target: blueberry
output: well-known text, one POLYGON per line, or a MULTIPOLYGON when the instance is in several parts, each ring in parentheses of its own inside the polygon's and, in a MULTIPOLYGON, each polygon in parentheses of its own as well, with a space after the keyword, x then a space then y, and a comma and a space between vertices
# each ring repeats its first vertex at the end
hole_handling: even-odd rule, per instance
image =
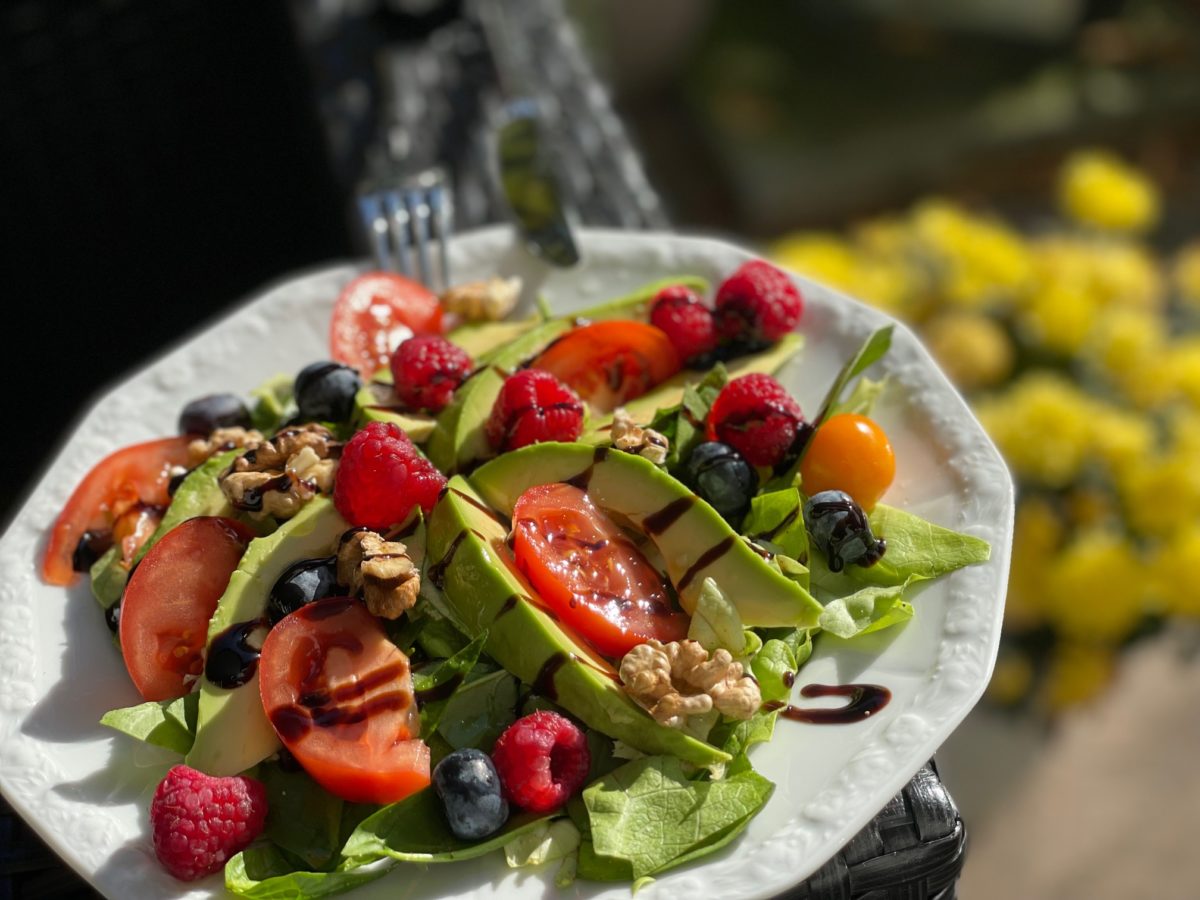
POLYGON ((287 568, 272 587, 268 601, 268 613, 273 624, 308 603, 343 593, 337 582, 335 556, 300 560, 287 568))
POLYGON ((744 518, 758 486, 757 472, 732 446, 719 442, 707 442, 696 445, 683 466, 683 480, 690 487, 736 529, 744 518))
POLYGON ((806 501, 803 511, 806 526, 815 544, 826 556, 829 568, 833 572, 840 572, 847 563, 867 567, 877 562, 886 552, 886 541, 874 537, 865 513, 849 494, 838 490, 829 490, 815 494, 806 501))
POLYGON ((508 816, 508 805, 502 795, 500 779, 492 760, 480 750, 469 748, 455 751, 442 759, 434 769, 432 779, 436 793, 441 798, 450 830, 461 840, 477 840, 492 834, 504 825, 508 816))
POLYGON ((332 361, 321 361, 306 366, 296 377, 294 384, 294 393, 301 421, 343 422, 349 420, 354 410, 354 398, 362 383, 357 371, 347 366, 332 361))
POLYGON ((186 434, 208 435, 215 429, 227 427, 251 428, 251 415, 244 402, 238 396, 228 393, 222 393, 203 396, 188 403, 181 412, 178 425, 179 433, 186 434))

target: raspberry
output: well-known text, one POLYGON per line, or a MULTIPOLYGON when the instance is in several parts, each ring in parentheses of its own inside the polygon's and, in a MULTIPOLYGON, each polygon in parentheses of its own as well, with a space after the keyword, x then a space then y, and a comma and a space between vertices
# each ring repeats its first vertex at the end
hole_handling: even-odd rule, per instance
POLYGON ((795 327, 800 320, 803 309, 802 297, 788 275, 765 261, 754 260, 745 263, 719 286, 715 299, 717 323, 722 338, 755 347, 776 342, 795 327))
POLYGON ((497 740, 492 755, 506 798, 515 805, 530 812, 545 813, 560 808, 585 783, 590 766, 590 756, 585 735, 575 724, 560 714, 546 710, 540 710, 517 720, 497 740))
POLYGON ((711 312, 693 291, 682 285, 672 285, 661 290, 654 299, 650 313, 650 323, 665 332, 682 359, 688 361, 714 350, 719 342, 715 320, 711 312))
POLYGON ((526 369, 517 372, 507 378, 496 400, 486 426, 487 437, 493 447, 502 452, 545 441, 574 442, 582 432, 583 418, 583 406, 578 395, 549 372, 536 369, 526 369))
POLYGON ((184 765, 175 765, 157 787, 150 809, 150 816, 156 855, 168 872, 180 880, 191 881, 220 870, 228 859, 248 846, 262 832, 268 807, 265 789, 261 783, 245 776, 213 777, 184 765))
POLYGON ((401 343, 391 357, 390 365, 396 394, 403 403, 414 409, 438 412, 449 403, 454 392, 469 375, 473 365, 470 356, 461 348, 440 336, 430 335, 410 338, 401 343))
POLYGON ((707 431, 708 438, 731 445, 752 465, 774 466, 784 458, 792 446, 803 417, 800 406, 781 384, 768 374, 752 373, 733 379, 720 392, 709 413, 707 431))
POLYGON ((345 520, 352 525, 381 530, 403 522, 416 505, 429 514, 447 480, 416 448, 402 429, 392 423, 370 422, 344 445, 334 484, 334 504, 345 520))

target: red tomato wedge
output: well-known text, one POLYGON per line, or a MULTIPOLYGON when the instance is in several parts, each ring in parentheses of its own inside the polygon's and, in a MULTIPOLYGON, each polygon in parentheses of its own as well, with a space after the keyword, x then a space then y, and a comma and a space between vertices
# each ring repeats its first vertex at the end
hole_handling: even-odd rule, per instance
POLYGON ((619 658, 635 646, 651 638, 666 642, 685 638, 690 617, 675 608, 659 573, 609 516, 599 509, 582 489, 562 483, 533 486, 516 501, 513 516, 515 562, 559 620, 605 656, 619 658))
POLYGON ((254 532, 241 522, 222 517, 205 516, 188 519, 171 529, 148 551, 132 573, 122 598, 119 623, 119 634, 124 661, 138 692, 148 701, 170 700, 187 694, 192 686, 185 676, 197 676, 203 671, 203 656, 209 621, 254 532))
POLYGON ((398 345, 413 335, 441 334, 443 329, 441 305, 436 295, 420 283, 397 274, 385 272, 369 272, 353 280, 345 287, 335 303, 330 325, 330 352, 334 360, 356 368, 365 380, 389 365, 391 355, 398 345))
POLYGON ((550 372, 572 388, 596 411, 608 412, 625 402, 640 396, 680 371, 683 362, 665 332, 654 326, 637 321, 611 320, 580 326, 553 343, 532 362, 532 367, 550 372))
POLYGON ((124 560, 128 563, 154 528, 170 498, 167 491, 171 466, 187 464, 189 436, 177 436, 137 444, 118 450, 99 462, 75 489, 53 526, 42 564, 42 577, 48 584, 69 585, 74 579, 73 555, 80 540, 87 531, 113 532, 114 538, 121 541, 124 560))
POLYGON ((283 743, 312 778, 332 793, 350 802, 393 803, 427 786, 430 781, 430 750, 418 737, 420 721, 414 695, 408 657, 388 640, 382 625, 359 600, 339 596, 310 603, 281 620, 267 635, 259 662, 261 700, 268 717, 283 743))

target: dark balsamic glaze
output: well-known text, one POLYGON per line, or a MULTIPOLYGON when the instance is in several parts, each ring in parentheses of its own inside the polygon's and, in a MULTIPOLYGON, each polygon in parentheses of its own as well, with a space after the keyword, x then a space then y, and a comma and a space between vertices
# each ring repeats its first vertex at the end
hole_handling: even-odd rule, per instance
POLYGON ((291 477, 285 472, 259 485, 246 490, 242 496, 241 500, 236 504, 237 508, 249 511, 261 511, 263 507, 263 494, 272 491, 285 491, 291 487, 291 477))
POLYGON ((559 651, 549 657, 543 665, 534 680, 532 687, 534 692, 552 701, 557 700, 558 696, 554 682, 554 678, 559 669, 573 657, 565 652, 559 651))
POLYGON ((771 701, 763 704, 762 709, 766 711, 780 710, 782 716, 794 721, 812 724, 851 724, 865 720, 885 707, 891 698, 891 690, 879 685, 867 684, 829 685, 811 684, 803 687, 800 693, 805 698, 833 696, 848 697, 849 701, 845 706, 833 708, 799 708, 780 701, 771 701))
POLYGON ((595 448, 592 463, 582 472, 578 475, 570 479, 565 482, 582 490, 586 490, 593 476, 595 465, 602 462, 606 459, 610 451, 609 447, 600 446, 595 448))
POLYGON ((437 588, 444 589, 446 572, 461 543, 467 535, 467 531, 463 530, 458 533, 452 541, 442 559, 430 565, 427 573, 430 580, 437 588))
POLYGON ((447 488, 447 490, 484 513, 490 518, 507 528, 508 524, 497 512, 469 495, 455 488, 447 488))
POLYGON ((764 540, 771 541, 781 532, 790 525, 800 515, 801 509, 798 503, 789 512, 775 527, 751 536, 752 540, 764 540))
POLYGON ((259 628, 269 627, 265 618, 232 624, 210 641, 205 666, 205 676, 209 682, 218 687, 226 689, 236 688, 247 683, 256 672, 261 651, 249 643, 249 636, 259 628))
POLYGON ((111 530, 88 530, 83 533, 74 550, 72 557, 72 567, 75 572, 88 572, 94 563, 112 547, 114 540, 114 536, 111 530))
POLYGON ((493 622, 498 620, 507 613, 514 609, 520 599, 519 595, 514 593, 508 596, 495 616, 493 622))
POLYGON ((683 592, 698 573, 729 551, 737 539, 733 534, 723 539, 700 556, 697 560, 683 575, 676 586, 679 592, 683 592))
POLYGON ((695 503, 697 498, 693 495, 687 495, 671 502, 661 509, 645 517, 642 524, 643 529, 650 535, 658 535, 665 531, 687 512, 695 503))

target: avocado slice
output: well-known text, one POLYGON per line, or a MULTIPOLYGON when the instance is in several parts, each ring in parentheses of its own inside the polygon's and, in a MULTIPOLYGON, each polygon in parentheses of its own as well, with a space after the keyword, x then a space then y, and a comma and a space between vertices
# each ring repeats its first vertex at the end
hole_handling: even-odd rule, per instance
POLYGON ((704 767, 730 759, 727 753, 682 732, 659 724, 625 694, 613 666, 571 635, 537 602, 535 592, 518 571, 507 545, 508 521, 494 514, 462 476, 454 476, 427 522, 430 560, 429 577, 442 589, 449 611, 462 631, 472 638, 487 630, 486 652, 515 676, 583 720, 589 726, 651 754, 667 753, 704 767))
POLYGON ((438 415, 437 426, 425 447, 429 458, 442 471, 449 473, 467 470, 495 454, 485 435, 484 427, 506 377, 514 370, 538 354, 554 340, 569 331, 578 319, 597 320, 621 318, 645 318, 648 304, 663 287, 674 284, 683 284, 699 292, 707 292, 708 285, 705 280, 690 276, 657 280, 625 296, 582 311, 573 316, 550 320, 526 332, 498 350, 456 391, 453 401, 438 415))
MULTIPOLYGON (((209 624, 207 642, 211 654, 214 640, 235 625, 264 621, 270 590, 286 568, 297 560, 329 555, 336 548, 339 537, 349 528, 327 496, 315 496, 291 519, 281 524, 272 534, 251 541, 220 600, 209 624)), ((277 750, 279 741, 263 710, 256 671, 245 683, 232 689, 219 687, 202 675, 195 741, 185 763, 210 775, 223 776, 241 773, 277 750)))
POLYGON ((354 419, 356 427, 361 428, 373 420, 397 424, 415 444, 425 443, 435 429, 437 420, 432 415, 409 411, 397 403, 393 390, 394 381, 390 369, 382 369, 357 391, 354 401, 355 405, 354 419))
POLYGON ((737 609, 744 625, 814 627, 823 608, 806 590, 768 565, 711 507, 680 482, 644 458, 602 446, 595 448, 581 444, 539 443, 506 454, 478 468, 470 479, 488 505, 510 517, 516 500, 529 486, 566 481, 584 488, 597 505, 626 519, 649 536, 659 550, 685 611, 693 612, 705 578, 711 578, 737 609))
POLYGON ((491 322, 473 322, 462 325, 449 332, 446 336, 449 340, 461 347, 477 362, 481 363, 489 361, 489 357, 522 335, 540 324, 543 320, 537 315, 519 320, 503 320, 491 322))
MULTIPOLYGON (((178 486, 159 525, 134 556, 134 566, 169 531, 185 520, 200 516, 221 516, 236 517, 236 513, 220 488, 218 477, 241 451, 231 450, 213 456, 191 471, 178 486)), ((90 574, 93 593, 103 608, 108 609, 119 601, 132 570, 121 563, 120 546, 113 546, 91 567, 90 574)))

